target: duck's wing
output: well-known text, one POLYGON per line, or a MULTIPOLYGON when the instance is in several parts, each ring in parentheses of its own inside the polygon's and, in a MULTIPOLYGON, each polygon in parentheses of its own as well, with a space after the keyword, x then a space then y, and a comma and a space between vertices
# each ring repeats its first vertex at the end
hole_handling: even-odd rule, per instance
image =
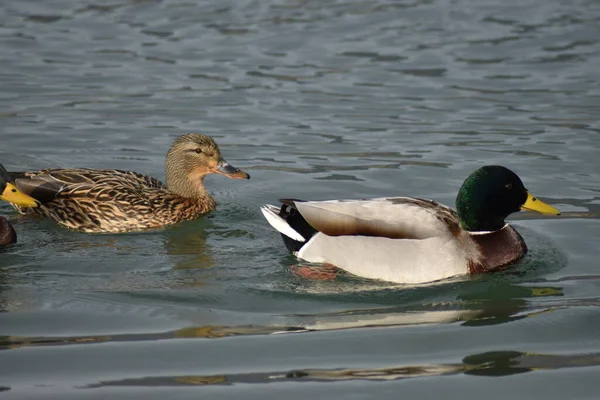
POLYGON ((282 203, 295 208, 310 225, 320 232, 330 236, 337 236, 352 235, 382 237, 394 239, 423 239, 442 236, 447 236, 449 232, 455 235, 460 231, 459 221, 455 211, 450 208, 430 200, 405 197, 388 197, 363 200, 302 201, 286 199, 281 199, 282 203))
POLYGON ((149 189, 164 189, 164 185, 155 178, 128 171, 114 170, 105 170, 78 168, 76 169, 49 169, 32 172, 21 172, 11 173, 18 189, 44 203, 59 197, 65 197, 70 194, 81 193, 85 191, 102 191, 111 188, 118 188, 133 193, 149 189))
POLYGON ((54 178, 50 175, 41 174, 37 175, 28 175, 29 173, 10 172, 14 179, 17 189, 43 203, 49 202, 55 199, 59 193, 69 186, 68 183, 54 178))
MULTIPOLYGON (((90 169, 78 169, 76 174, 81 176, 96 183, 109 183, 114 182, 115 184, 127 186, 137 190, 158 189, 164 189, 166 188, 164 184, 156 178, 131 171, 108 169, 104 170, 90 169)), ((73 172, 69 171, 68 175, 73 175, 73 172)))

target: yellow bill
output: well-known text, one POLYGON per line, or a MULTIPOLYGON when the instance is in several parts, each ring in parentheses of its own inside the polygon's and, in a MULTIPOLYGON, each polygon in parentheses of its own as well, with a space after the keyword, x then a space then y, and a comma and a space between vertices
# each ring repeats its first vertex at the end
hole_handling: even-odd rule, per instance
POLYGON ((25 194, 20 191, 11 183, 7 182, 3 192, 0 196, 0 200, 4 200, 6 201, 22 207, 35 207, 39 206, 39 202, 33 198, 25 194))
POLYGON ((532 195, 529 192, 525 203, 521 206, 521 210, 534 211, 544 214, 560 215, 560 211, 557 209, 543 202, 532 195))

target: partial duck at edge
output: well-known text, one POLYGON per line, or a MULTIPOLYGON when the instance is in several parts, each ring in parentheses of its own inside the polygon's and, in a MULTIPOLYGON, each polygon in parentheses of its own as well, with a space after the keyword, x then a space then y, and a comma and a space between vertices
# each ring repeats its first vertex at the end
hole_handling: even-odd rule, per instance
MULTIPOLYGON (((0 199, 24 207, 36 207, 40 204, 36 200, 20 191, 15 187, 13 179, 1 164, 0 167, 0 199)), ((17 242, 17 236, 13 227, 5 217, 0 216, 0 246, 11 244, 17 242)))

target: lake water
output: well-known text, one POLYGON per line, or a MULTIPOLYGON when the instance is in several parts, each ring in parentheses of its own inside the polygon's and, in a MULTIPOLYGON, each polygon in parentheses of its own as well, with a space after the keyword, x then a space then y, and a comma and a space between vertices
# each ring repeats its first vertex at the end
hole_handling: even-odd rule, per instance
POLYGON ((15 225, 20 242, 0 252, 0 386, 3 399, 328 398, 431 398, 455 392, 468 399, 543 398, 598 398, 600 366, 600 272, 598 258, 600 199, 600 2, 595 1, 353 0, 215 0, 199 2, 182 0, 38 1, 7 0, 0 3, 0 160, 10 171, 54 167, 95 167, 128 169, 164 178, 164 155, 175 136, 197 130, 214 136, 228 162, 252 174, 251 181, 232 181, 216 175, 205 182, 220 205, 216 213, 158 232, 116 235, 91 235, 72 232, 45 221, 18 216, 4 203, 0 209, 15 225), (305 280, 289 271, 296 262, 260 214, 259 206, 285 196, 308 199, 356 198, 404 195, 426 197, 451 205, 463 178, 483 164, 502 164, 516 171, 533 193, 565 212, 559 217, 538 217, 522 213, 511 218, 530 246, 526 260, 506 272, 421 286, 394 285, 347 276, 331 281, 305 280))

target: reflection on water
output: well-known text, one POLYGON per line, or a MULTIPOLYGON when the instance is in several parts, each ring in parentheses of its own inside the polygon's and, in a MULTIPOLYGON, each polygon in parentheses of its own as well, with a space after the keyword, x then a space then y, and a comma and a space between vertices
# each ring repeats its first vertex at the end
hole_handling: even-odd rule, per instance
MULTIPOLYGON (((165 237, 164 248, 167 254, 174 256, 173 258, 179 260, 172 268, 180 270, 203 268, 211 268, 215 266, 215 261, 211 253, 211 249, 206 242, 207 233, 204 227, 192 221, 191 223, 185 224, 177 229, 168 231, 165 237)), ((201 285, 200 281, 195 283, 190 282, 191 285, 201 285)))
POLYGON ((596 366, 600 365, 600 353, 567 355, 553 355, 517 352, 518 351, 495 351, 471 355, 464 358, 462 363, 456 364, 430 365, 372 369, 320 370, 301 370, 286 373, 282 379, 293 379, 297 378, 311 380, 344 380, 357 379, 380 380, 400 379, 461 373, 480 376, 504 376, 544 369, 548 370, 577 367, 596 366))
POLYGON ((600 353, 563 355, 526 353, 515 351, 496 351, 471 355, 464 358, 461 363, 449 364, 433 364, 360 369, 356 368, 322 369, 308 369, 288 371, 276 371, 260 373, 202 376, 160 376, 99 382, 88 385, 87 388, 97 388, 111 386, 170 386, 193 385, 231 385, 245 383, 260 383, 299 382, 363 380, 384 381, 437 376, 444 376, 460 374, 489 377, 494 376, 505 376, 541 370, 555 370, 570 368, 600 366, 600 353))
MULTIPOLYGON (((67 345, 106 342, 148 341, 187 338, 216 339, 237 336, 306 333, 310 332, 382 327, 405 327, 423 325, 460 323, 464 326, 480 326, 493 325, 511 322, 566 308, 567 306, 558 301, 541 306, 530 304, 527 298, 544 297, 563 297, 562 289, 558 287, 511 285, 504 284, 497 287, 497 293, 502 294, 503 302, 498 298, 487 298, 481 293, 474 293, 458 296, 456 303, 421 305, 420 308, 454 308, 460 305, 459 309, 428 311, 418 311, 415 306, 398 306, 382 308, 347 311, 314 315, 293 315, 286 317, 295 323, 287 325, 260 326, 256 325, 238 326, 226 326, 210 325, 184 328, 169 332, 142 334, 131 334, 73 337, 24 337, 12 336, 0 337, 0 349, 12 349, 21 347, 67 345)), ((584 305, 590 303, 582 300, 577 305, 584 305)))

